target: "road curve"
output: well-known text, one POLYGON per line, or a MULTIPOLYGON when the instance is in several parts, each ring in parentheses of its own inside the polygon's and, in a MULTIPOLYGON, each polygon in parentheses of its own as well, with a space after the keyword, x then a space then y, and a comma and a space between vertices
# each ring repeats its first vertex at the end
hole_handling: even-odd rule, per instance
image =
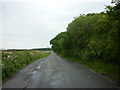
POLYGON ((5 88, 115 88, 117 87, 114 82, 110 79, 98 74, 94 72, 93 72, 84 66, 80 64, 71 62, 63 59, 52 52, 47 58, 45 58, 38 60, 22 69, 18 72, 12 76, 4 83, 2 87, 5 88))

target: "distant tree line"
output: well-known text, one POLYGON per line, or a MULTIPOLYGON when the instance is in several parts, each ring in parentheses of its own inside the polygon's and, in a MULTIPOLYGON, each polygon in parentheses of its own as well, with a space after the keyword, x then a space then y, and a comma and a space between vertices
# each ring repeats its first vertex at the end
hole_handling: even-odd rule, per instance
POLYGON ((35 48, 31 50, 35 50, 46 51, 50 51, 52 49, 50 48, 35 48))
POLYGON ((120 4, 119 2, 114 6, 108 6, 106 7, 104 12, 98 13, 92 13, 86 14, 88 15, 83 14, 78 17, 77 18, 76 16, 72 22, 68 24, 67 30, 66 32, 62 32, 60 33, 50 41, 51 46, 52 44, 52 49, 56 52, 61 54, 65 56, 73 57, 77 57, 83 60, 88 60, 90 61, 95 60, 99 60, 104 62, 119 63, 120 65, 120 4))
POLYGON ((32 49, 7 49, 4 51, 28 51, 35 50, 46 51, 50 51, 52 49, 50 48, 34 48, 32 49))

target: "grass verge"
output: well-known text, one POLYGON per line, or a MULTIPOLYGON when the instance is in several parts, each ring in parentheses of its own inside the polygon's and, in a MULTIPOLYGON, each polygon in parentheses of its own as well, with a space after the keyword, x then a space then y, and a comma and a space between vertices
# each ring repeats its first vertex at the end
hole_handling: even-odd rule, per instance
POLYGON ((30 50, 26 50, 18 51, 13 50, 15 51, 10 50, 12 51, 3 50, 5 51, 2 51, 2 78, 3 82, 8 79, 8 77, 12 76, 11 75, 27 65, 39 59, 46 57, 51 53, 47 51, 30 50))
POLYGON ((120 65, 118 65, 110 63, 100 61, 96 60, 97 61, 93 60, 95 61, 81 60, 80 59, 73 57, 67 57, 57 53, 57 54, 63 58, 67 59, 65 60, 70 60, 70 61, 85 65, 86 66, 90 69, 103 75, 105 75, 113 79, 118 82, 119 85, 120 83, 120 65))

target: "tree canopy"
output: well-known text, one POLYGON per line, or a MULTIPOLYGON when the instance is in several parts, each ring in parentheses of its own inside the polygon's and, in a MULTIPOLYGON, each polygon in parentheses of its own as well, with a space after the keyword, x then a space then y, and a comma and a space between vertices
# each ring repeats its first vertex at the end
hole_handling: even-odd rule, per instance
POLYGON ((90 60, 88 61, 96 60, 100 60, 105 62, 120 63, 120 3, 115 3, 117 4, 113 7, 111 6, 107 6, 105 11, 100 13, 92 13, 86 14, 88 15, 83 14, 78 17, 74 18, 74 19, 69 25, 68 23, 67 31, 65 32, 60 33, 54 38, 50 41, 51 46, 52 44, 52 49, 56 52, 66 56, 77 57, 84 60, 90 60))

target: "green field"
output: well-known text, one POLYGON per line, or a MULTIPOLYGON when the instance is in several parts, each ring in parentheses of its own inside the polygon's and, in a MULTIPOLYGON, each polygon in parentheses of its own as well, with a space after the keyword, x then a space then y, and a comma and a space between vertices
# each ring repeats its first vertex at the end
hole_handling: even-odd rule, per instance
POLYGON ((15 50, 3 50, 2 53, 2 78, 3 82, 5 80, 9 77, 14 73, 18 71, 20 69, 33 62, 37 60, 48 56, 50 53, 49 51, 45 51, 31 50, 23 50, 19 51, 15 50))

